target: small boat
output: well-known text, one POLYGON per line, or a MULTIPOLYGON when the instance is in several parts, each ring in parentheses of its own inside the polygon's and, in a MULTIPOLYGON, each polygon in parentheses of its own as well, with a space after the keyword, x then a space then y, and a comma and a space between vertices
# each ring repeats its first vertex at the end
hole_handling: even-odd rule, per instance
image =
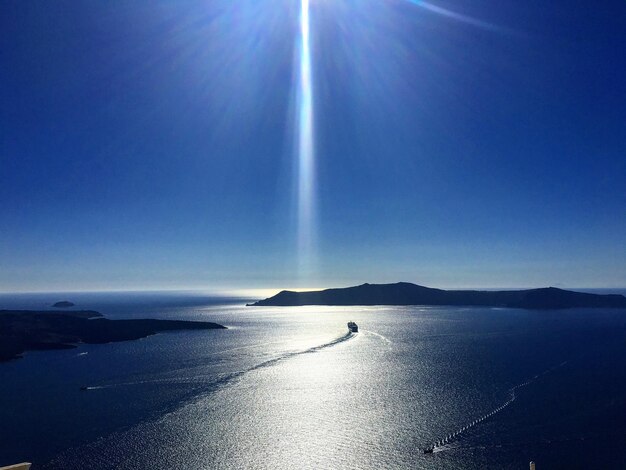
POLYGON ((358 331, 358 326, 355 322, 351 321, 350 320, 347 325, 350 332, 355 333, 359 332, 358 331))
POLYGON ((81 386, 80 389, 82 391, 87 391, 88 389, 88 387, 86 386, 81 386))
POLYGON ((423 448, 423 453, 426 454, 432 454, 434 450, 434 447, 429 447, 424 449, 423 448))

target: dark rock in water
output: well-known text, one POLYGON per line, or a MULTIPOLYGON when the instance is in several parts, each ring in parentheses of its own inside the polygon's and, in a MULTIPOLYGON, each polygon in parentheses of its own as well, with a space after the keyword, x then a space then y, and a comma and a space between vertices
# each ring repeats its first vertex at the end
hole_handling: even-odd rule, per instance
POLYGON ((32 311, 0 310, 0 361, 16 358, 28 350, 41 350, 74 348, 77 343, 95 344, 140 339, 160 332, 180 330, 193 330, 226 329, 217 323, 189 321, 144 319, 130 320, 111 320, 103 318, 102 314, 92 311, 32 311))
POLYGON ((75 304, 69 301, 60 301, 53 304, 53 307, 60 308, 67 308, 75 306, 75 304))
POLYGON ((546 288, 506 291, 442 290, 402 282, 394 284, 365 284, 353 287, 304 292, 283 291, 273 297, 248 305, 255 306, 282 306, 327 305, 347 306, 352 305, 413 305, 456 306, 483 306, 530 309, 598 308, 626 308, 626 298, 622 295, 599 295, 565 290, 551 287, 546 288))

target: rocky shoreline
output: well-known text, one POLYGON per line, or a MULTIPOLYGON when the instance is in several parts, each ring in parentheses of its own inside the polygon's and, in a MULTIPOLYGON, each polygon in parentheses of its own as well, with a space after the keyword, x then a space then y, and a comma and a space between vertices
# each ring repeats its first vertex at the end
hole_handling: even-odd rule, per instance
POLYGON ((19 358, 25 351, 75 348, 79 343, 96 344, 140 339, 160 332, 186 330, 227 329, 224 325, 208 322, 146 319, 112 320, 103 317, 101 313, 93 311, 40 311, 18 310, 0 310, 0 361, 4 361, 19 358))

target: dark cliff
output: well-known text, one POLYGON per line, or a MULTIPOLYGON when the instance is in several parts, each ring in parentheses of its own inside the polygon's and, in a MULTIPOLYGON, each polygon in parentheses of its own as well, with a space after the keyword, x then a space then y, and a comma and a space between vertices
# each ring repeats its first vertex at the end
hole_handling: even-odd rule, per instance
POLYGON ((127 320, 111 320, 103 318, 100 313, 92 311, 28 311, 0 310, 0 361, 17 357, 25 351, 30 350, 62 349, 73 348, 78 343, 96 344, 138 339, 164 331, 185 330, 225 329, 223 325, 207 322, 145 319, 127 320))
POLYGON ((315 305, 341 306, 358 305, 421 305, 484 306, 533 309, 596 308, 626 308, 626 297, 619 295, 602 295, 570 291, 551 287, 534 289, 503 291, 447 290, 431 288, 403 282, 392 284, 365 284, 353 287, 304 292, 283 291, 272 297, 256 302, 251 306, 292 306, 315 305))

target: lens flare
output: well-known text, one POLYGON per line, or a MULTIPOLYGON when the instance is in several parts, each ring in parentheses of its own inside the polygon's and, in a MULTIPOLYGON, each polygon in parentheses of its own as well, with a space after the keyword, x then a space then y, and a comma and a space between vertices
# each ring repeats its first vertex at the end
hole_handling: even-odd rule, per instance
MULTIPOLYGON (((294 151, 297 163, 297 244, 298 272, 300 278, 304 279, 312 275, 315 261, 316 225, 316 186, 315 163, 314 118, 315 114, 314 104, 313 59, 311 32, 310 0, 300 0, 299 25, 299 39, 295 64, 296 68, 295 95, 296 112, 295 121, 296 143, 294 151)), ((421 0, 408 0, 413 4, 428 11, 450 19, 485 29, 495 30, 499 28, 491 24, 432 4, 421 0)))
POLYGON ((297 147, 298 157, 298 248, 300 273, 310 270, 313 255, 314 233, 314 188, 315 184, 313 122, 314 124, 313 90, 311 56, 310 31, 309 0, 301 0, 300 23, 299 72, 299 83, 297 103, 298 115, 298 143, 297 147))
POLYGON ((412 3, 424 9, 448 18, 484 29, 498 31, 502 29, 502 28, 484 21, 443 8, 422 0, 408 0, 412 3))

